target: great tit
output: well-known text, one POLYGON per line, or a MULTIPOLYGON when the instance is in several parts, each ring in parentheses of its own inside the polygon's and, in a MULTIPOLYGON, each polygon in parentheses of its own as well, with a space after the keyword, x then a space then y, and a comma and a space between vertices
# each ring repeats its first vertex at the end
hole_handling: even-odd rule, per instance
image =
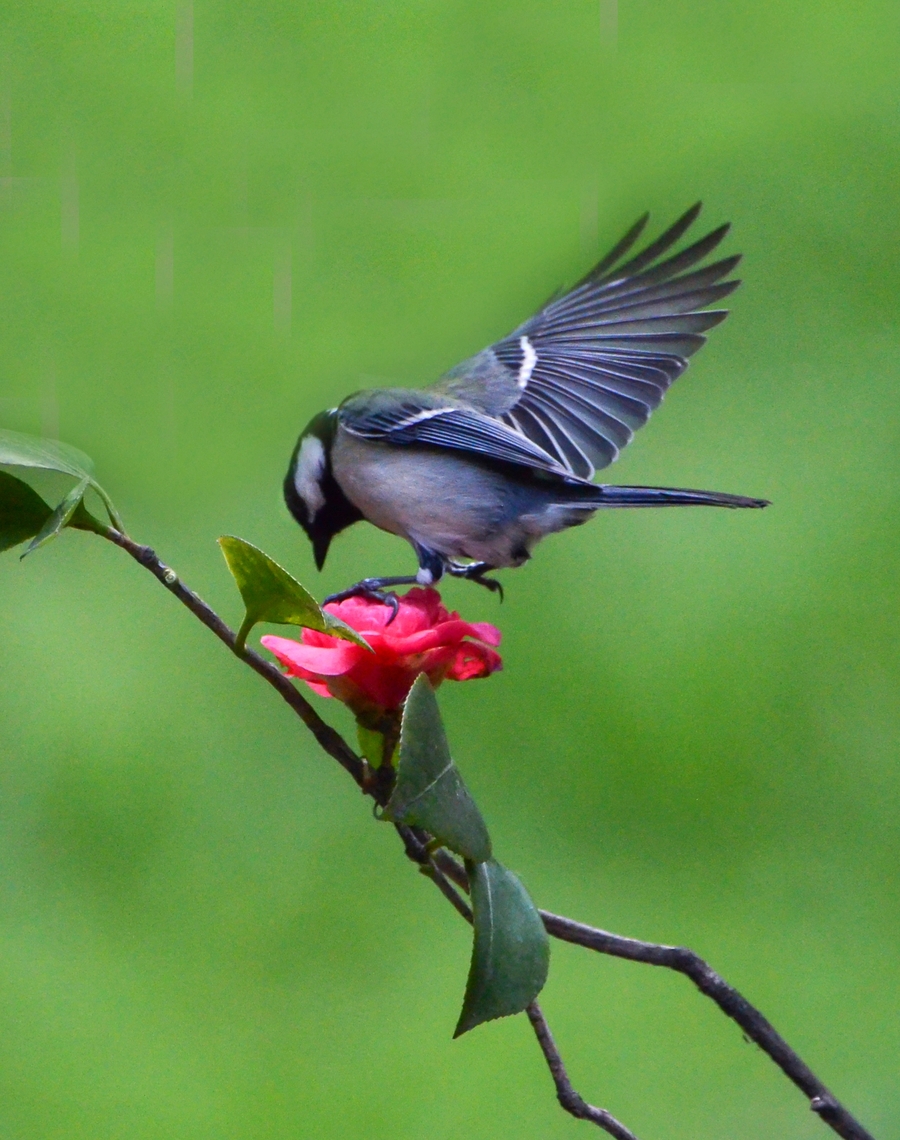
POLYGON ((361 519, 409 541, 419 564, 416 576, 367 578, 331 599, 363 594, 395 604, 385 589, 402 584, 433 584, 446 572, 500 590, 487 571, 522 565, 543 536, 582 523, 601 508, 691 505, 761 508, 767 500, 713 492, 657 487, 594 485, 593 472, 612 463, 706 339, 702 334, 725 319, 727 310, 703 308, 729 295, 740 282, 726 279, 740 259, 739 254, 693 269, 718 246, 730 227, 723 225, 676 254, 660 260, 692 225, 700 210, 699 202, 639 253, 622 262, 646 225, 648 214, 641 218, 599 263, 569 291, 552 299, 513 333, 460 364, 426 389, 385 388, 359 392, 313 418, 297 441, 283 487, 287 507, 311 539, 316 565, 321 571, 333 536, 361 519))

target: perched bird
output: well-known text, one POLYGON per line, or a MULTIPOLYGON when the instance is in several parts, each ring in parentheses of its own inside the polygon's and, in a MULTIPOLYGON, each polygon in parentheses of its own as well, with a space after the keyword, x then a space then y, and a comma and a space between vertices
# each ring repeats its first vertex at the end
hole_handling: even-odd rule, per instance
POLYGON ((409 541, 420 564, 416 576, 367 578, 332 599, 362 594, 392 603, 387 587, 437 582, 445 572, 499 590, 488 571, 522 565, 543 536, 580 524, 602 508, 692 505, 760 508, 767 501, 722 493, 657 487, 596 485, 593 473, 613 462, 707 338, 702 334, 722 321, 728 312, 704 308, 733 292, 740 282, 726 279, 740 259, 738 254, 695 269, 719 244, 730 227, 723 225, 677 253, 662 260, 698 217, 699 202, 639 253, 623 261, 648 222, 645 214, 600 262, 568 292, 554 298, 508 336, 459 365, 426 389, 385 388, 359 392, 313 419, 298 440, 283 487, 287 506, 311 539, 317 568, 322 569, 332 537, 361 519, 409 541))

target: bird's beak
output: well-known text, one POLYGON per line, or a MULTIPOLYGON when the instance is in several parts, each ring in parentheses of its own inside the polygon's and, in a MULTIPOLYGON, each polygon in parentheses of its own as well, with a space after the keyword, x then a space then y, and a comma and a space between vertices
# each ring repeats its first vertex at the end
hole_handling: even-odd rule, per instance
POLYGON ((319 534, 313 540, 313 547, 314 559, 318 570, 321 571, 325 563, 332 536, 328 534, 319 534))

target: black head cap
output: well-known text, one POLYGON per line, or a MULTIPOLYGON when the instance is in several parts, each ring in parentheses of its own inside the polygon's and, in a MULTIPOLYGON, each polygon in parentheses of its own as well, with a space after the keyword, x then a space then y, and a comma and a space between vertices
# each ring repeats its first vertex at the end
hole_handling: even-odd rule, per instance
POLYGON ((342 530, 363 518, 361 512, 349 502, 332 474, 331 453, 337 429, 337 410, 332 409, 313 418, 301 435, 294 450, 284 484, 284 495, 289 511, 306 532, 312 544, 315 562, 319 570, 323 568, 332 538, 342 530))

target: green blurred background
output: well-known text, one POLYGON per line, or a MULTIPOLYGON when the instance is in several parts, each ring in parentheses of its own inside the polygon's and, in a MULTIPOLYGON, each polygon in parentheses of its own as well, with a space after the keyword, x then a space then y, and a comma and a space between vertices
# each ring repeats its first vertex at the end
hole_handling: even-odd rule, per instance
MULTIPOLYGON (((746 253, 733 312, 610 477, 765 495, 768 512, 616 512, 544 545, 528 568, 505 576, 506 604, 462 582, 446 584, 447 602, 504 629, 505 673, 479 685, 445 686, 440 695, 456 756, 490 823, 500 858, 520 872, 540 904, 620 932, 693 946, 754 1001, 879 1138, 899 1135, 900 722, 897 354, 900 12, 894 2, 769 4, 420 0, 220 2, 3 2, 0 39, 0 425, 60 437, 88 451, 130 526, 233 622, 240 608, 214 539, 234 532, 266 548, 320 594, 369 573, 408 572, 411 554, 401 542, 359 526, 338 541, 322 577, 280 501, 280 481, 296 435, 312 413, 367 383, 423 383, 513 327, 558 285, 574 280, 647 207, 658 228, 702 195, 707 226, 733 220, 725 251, 746 253)), ((526 1021, 511 1018, 450 1042, 469 960, 468 930, 404 860, 395 837, 283 706, 121 552, 72 532, 22 565, 11 555, 0 564, 0 1135, 18 1138, 575 1137, 590 1129, 561 1114, 526 1021)), ((649 1140, 825 1136, 800 1094, 686 980, 556 944, 544 1005, 578 1087, 649 1140)), ((319 701, 324 714, 349 731, 344 709, 319 701)))

